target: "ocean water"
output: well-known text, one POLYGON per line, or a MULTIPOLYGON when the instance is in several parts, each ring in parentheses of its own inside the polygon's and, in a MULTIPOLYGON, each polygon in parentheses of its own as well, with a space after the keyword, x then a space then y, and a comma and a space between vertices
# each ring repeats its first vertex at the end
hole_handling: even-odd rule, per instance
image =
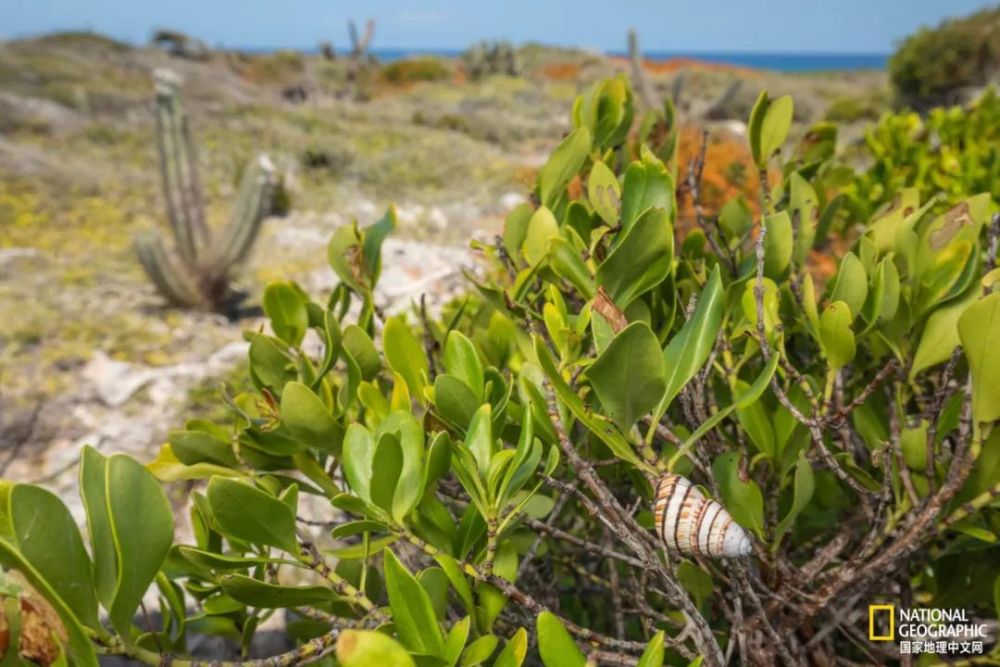
MULTIPOLYGON (((755 52, 692 52, 648 51, 643 54, 646 59, 665 60, 676 58, 694 59, 719 64, 783 72, 802 72, 868 70, 884 70, 890 54, 874 53, 777 53, 755 52)), ((371 53, 384 62, 420 56, 434 56, 450 58, 457 58, 463 53, 462 49, 402 48, 373 48, 371 53)), ((268 53, 276 50, 271 48, 247 48, 243 51, 254 53, 268 53)), ((608 51, 608 55, 626 57, 627 53, 623 51, 608 51)), ((302 50, 307 53, 317 53, 316 48, 302 50)))
MULTIPOLYGON (((866 53, 850 54, 805 53, 721 52, 680 52, 650 51, 643 54, 645 58, 657 60, 666 60, 674 58, 690 58, 714 63, 784 72, 837 71, 850 70, 884 70, 890 54, 866 53)), ((462 50, 440 49, 415 49, 388 48, 372 50, 380 60, 389 61, 420 55, 434 55, 444 57, 456 57, 461 55, 462 50)), ((627 56, 625 52, 610 51, 608 55, 627 56)))

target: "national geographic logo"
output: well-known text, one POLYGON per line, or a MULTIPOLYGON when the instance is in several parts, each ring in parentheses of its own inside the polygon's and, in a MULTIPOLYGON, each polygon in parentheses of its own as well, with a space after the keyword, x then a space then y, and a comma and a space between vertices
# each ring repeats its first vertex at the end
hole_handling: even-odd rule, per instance
POLYGON ((874 641, 895 641, 895 612, 894 605, 890 604, 882 605, 869 605, 869 640, 874 641), (880 632, 877 628, 878 622, 877 620, 880 616, 888 619, 886 625, 889 630, 880 632))
POLYGON ((990 640, 990 626, 970 618, 965 609, 917 608, 901 608, 897 611, 893 604, 869 604, 868 627, 868 639, 874 642, 898 642, 900 654, 961 655, 984 655, 985 643, 990 640))

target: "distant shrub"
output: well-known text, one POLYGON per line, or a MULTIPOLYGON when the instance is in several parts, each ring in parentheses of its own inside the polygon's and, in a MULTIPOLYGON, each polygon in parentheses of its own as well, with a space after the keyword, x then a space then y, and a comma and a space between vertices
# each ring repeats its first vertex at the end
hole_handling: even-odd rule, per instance
POLYGON ((496 41, 492 42, 482 41, 472 46, 463 53, 462 59, 467 75, 474 80, 485 76, 494 75, 517 76, 523 72, 524 68, 522 60, 518 51, 509 41, 496 41))
POLYGON ((1000 96, 990 89, 977 101, 969 106, 934 109, 925 119, 912 112, 886 114, 866 132, 865 143, 871 164, 867 171, 859 173, 849 191, 857 210, 858 219, 864 219, 876 209, 892 200, 894 194, 905 188, 916 187, 925 198, 939 194, 938 206, 944 208, 974 193, 989 192, 995 202, 1000 202, 1000 96))
POLYGON ((885 100, 874 97, 846 97, 835 99, 828 108, 825 115, 826 120, 839 123, 850 123, 865 120, 877 120, 881 112, 885 107, 885 100))
POLYGON ((437 57, 421 57, 398 60, 388 64, 381 69, 381 76, 383 80, 396 85, 401 85, 410 83, 448 79, 451 75, 451 69, 437 57))
POLYGON ((982 10, 966 18, 945 21, 936 29, 923 29, 905 40, 889 61, 889 75, 894 87, 904 103, 920 107, 926 107, 959 101, 964 90, 985 85, 1000 72, 1000 7, 982 10))

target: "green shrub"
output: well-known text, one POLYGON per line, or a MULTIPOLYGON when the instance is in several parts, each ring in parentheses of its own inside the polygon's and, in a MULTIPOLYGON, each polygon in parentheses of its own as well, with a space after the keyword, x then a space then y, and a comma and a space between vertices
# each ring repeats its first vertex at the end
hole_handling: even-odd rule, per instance
MULTIPOLYGON (((50 637, 74 664, 95 666, 97 651, 185 667, 185 635, 193 630, 238 638, 245 649, 259 624, 283 608, 299 647, 260 665, 299 665, 319 659, 346 667, 472 664, 574 666, 589 664, 723 664, 727 646, 745 664, 895 661, 896 645, 857 641, 870 603, 965 608, 976 624, 992 617, 1000 573, 996 498, 1000 493, 1000 292, 991 292, 995 207, 986 195, 973 196, 940 216, 928 214, 914 188, 898 192, 899 205, 868 223, 824 289, 812 277, 807 258, 822 239, 829 194, 816 187, 815 143, 799 148, 761 198, 762 217, 738 203, 679 239, 674 235, 676 129, 670 107, 642 118, 636 133, 631 91, 621 78, 596 84, 573 105, 573 129, 539 171, 533 203, 515 209, 495 244, 476 244, 488 262, 469 294, 444 308, 439 319, 381 314, 374 304, 383 241, 397 224, 392 210, 372 226, 345 225, 333 234, 326 255, 340 283, 316 300, 293 282, 272 283, 263 295, 269 328, 248 332, 250 391, 225 398, 232 415, 227 427, 192 419, 145 468, 127 456, 83 450, 80 480, 91 544, 89 555, 68 511, 56 497, 30 484, 7 484, 0 495, 0 561, 10 571, 3 594, 41 596, 64 626, 50 637), (173 545, 173 517, 157 481, 192 482, 192 543, 173 545), (133 624, 144 591, 156 583, 161 620, 133 624), (655 504, 680 490, 686 515, 655 504), (703 526, 715 542, 690 545, 693 528, 703 526), (318 543, 307 530, 311 520, 332 531, 318 543), (307 495, 321 515, 303 516, 307 495)), ((751 113, 748 136, 756 167, 765 175, 784 145, 793 113, 792 100, 764 95, 751 113)))
POLYGON ((905 103, 922 107, 956 102, 955 96, 966 88, 983 86, 1000 72, 1000 7, 982 10, 966 18, 943 21, 936 29, 924 28, 905 40, 890 60, 888 68, 891 81, 905 103))
POLYGON ((398 85, 421 82, 443 80, 451 77, 451 69, 438 58, 430 57, 421 57, 399 60, 389 63, 381 69, 381 77, 387 82, 398 85))
POLYGON ((924 199, 937 196, 937 209, 942 210, 973 194, 989 193, 995 204, 1000 202, 1000 97, 992 88, 969 107, 935 108, 925 119, 912 112, 883 115, 877 123, 868 128, 865 138, 866 156, 870 164, 866 170, 856 175, 847 191, 858 209, 858 218, 863 221, 880 207, 888 204, 903 189, 912 187, 918 189, 924 199))
POLYGON ((851 123, 864 120, 868 121, 877 120, 886 106, 886 100, 875 97, 843 97, 833 101, 827 109, 825 116, 826 120, 837 123, 851 123))

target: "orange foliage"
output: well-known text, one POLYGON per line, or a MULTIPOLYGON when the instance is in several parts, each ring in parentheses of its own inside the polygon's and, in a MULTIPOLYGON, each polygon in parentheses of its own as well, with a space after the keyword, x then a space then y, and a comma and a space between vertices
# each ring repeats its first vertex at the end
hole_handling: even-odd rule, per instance
POLYGON ((547 65, 543 68, 541 73, 544 78, 551 80, 556 80, 561 81, 578 79, 582 68, 580 64, 568 62, 562 62, 560 63, 552 63, 547 65))
MULTIPOLYGON (((759 189, 758 177, 745 139, 725 132, 709 133, 704 169, 701 182, 701 201, 705 215, 715 215, 728 200, 742 196, 753 211, 758 211, 759 189)), ((682 229, 694 220, 695 214, 692 198, 686 186, 689 169, 701 150, 702 134, 701 129, 691 126, 684 126, 681 130, 678 154, 679 188, 678 198, 679 210, 678 219, 682 229)))
MULTIPOLYGON (((669 74, 684 70, 730 73, 745 78, 753 79, 761 76, 760 71, 751 68, 728 64, 711 62, 697 59, 676 57, 663 60, 643 59, 642 64, 645 71, 656 74, 669 74)), ((628 59, 619 56, 611 59, 619 66, 624 67, 629 65, 628 59)))

